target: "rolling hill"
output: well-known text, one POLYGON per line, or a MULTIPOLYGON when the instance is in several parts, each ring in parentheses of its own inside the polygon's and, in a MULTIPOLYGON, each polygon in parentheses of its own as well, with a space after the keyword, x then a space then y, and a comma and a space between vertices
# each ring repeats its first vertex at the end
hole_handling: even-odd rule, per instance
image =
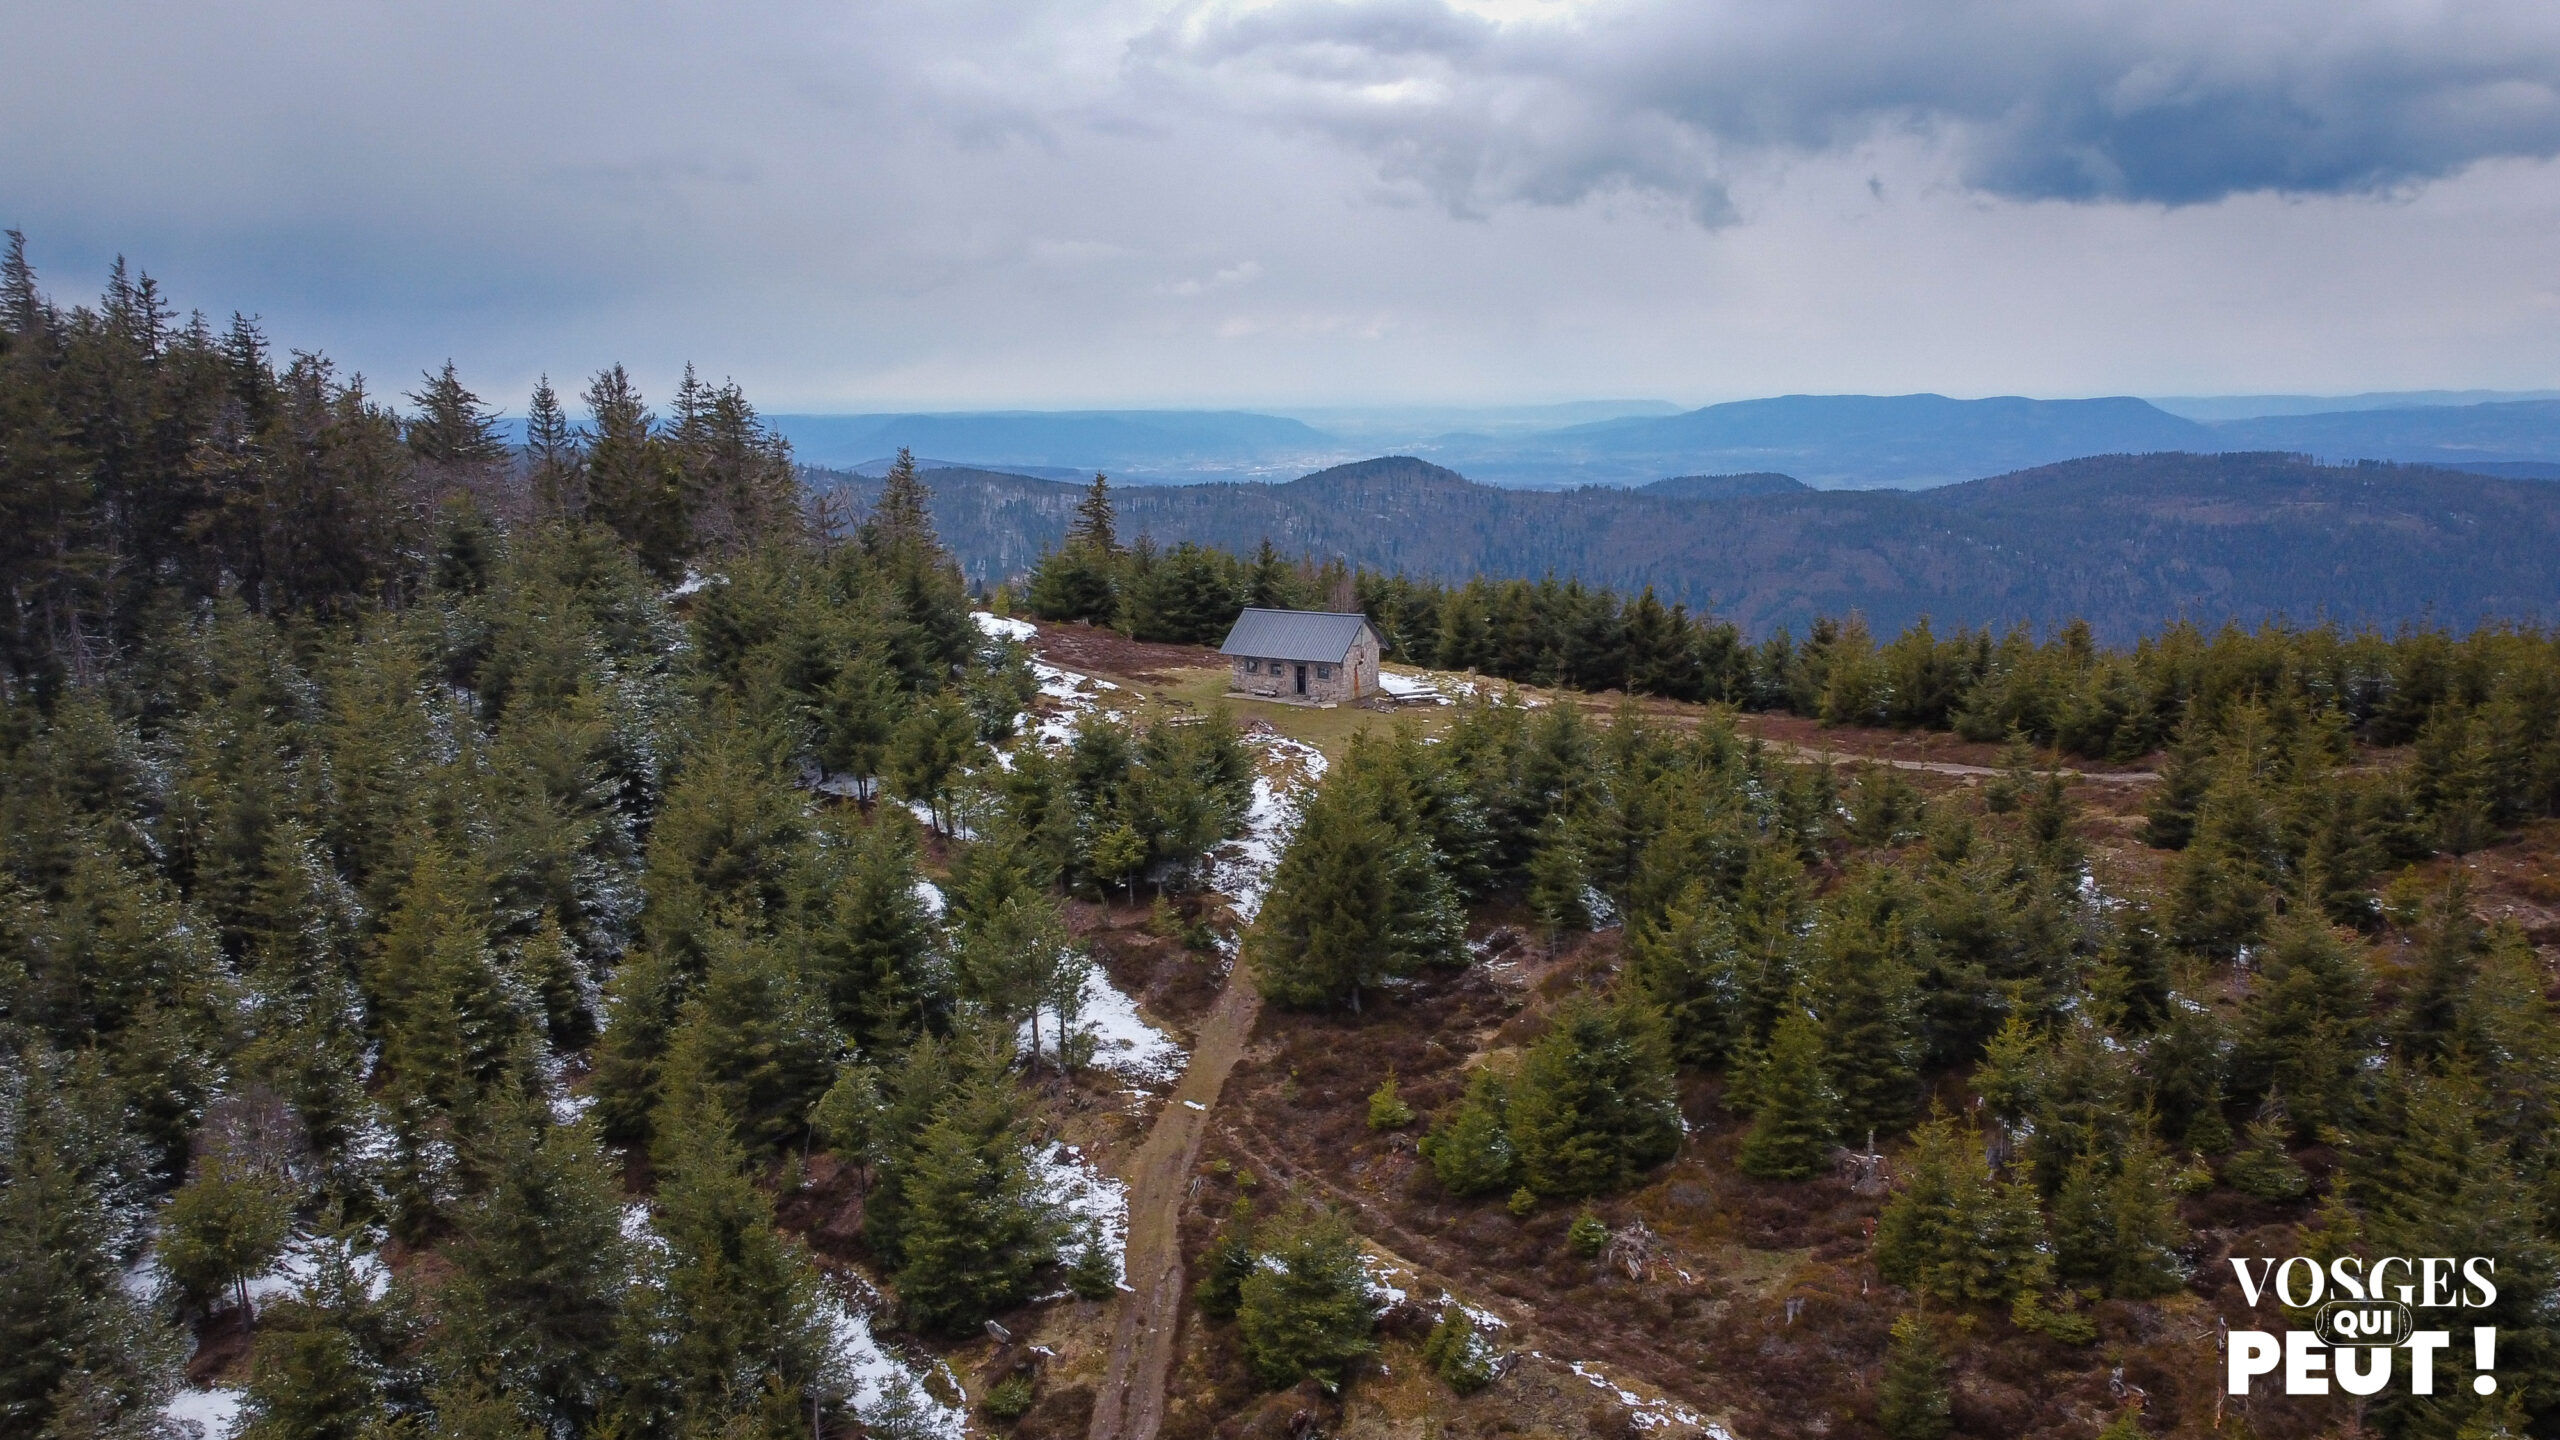
MULTIPOLYGON (((2322 619, 2389 624, 2426 618, 2460 626, 2482 618, 2546 619, 2560 614, 2560 486, 2413 466, 2325 466, 2285 454, 2167 454, 2090 457, 1921 492, 1802 490, 1715 500, 1609 487, 1556 492, 1502 490, 1410 456, 1336 466, 1281 485, 1215 484, 1119 491, 1122 534, 1250 550, 1267 536, 1283 550, 1434 577, 1566 575, 1714 609, 1758 634, 1856 610, 1884 630, 1930 614, 1942 624, 2051 624, 2078 615, 2118 642, 2177 619, 2322 619)), ((1078 493, 1073 485, 981 470, 928 471, 938 525, 973 579, 987 583, 1023 572, 1063 534, 1078 493)), ((858 499, 875 491, 874 480, 835 476, 858 499)))

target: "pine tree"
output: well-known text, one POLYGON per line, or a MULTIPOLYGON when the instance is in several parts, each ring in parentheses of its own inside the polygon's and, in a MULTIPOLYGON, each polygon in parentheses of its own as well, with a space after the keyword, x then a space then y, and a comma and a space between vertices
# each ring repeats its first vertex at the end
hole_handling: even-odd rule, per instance
POLYGON ((958 697, 944 691, 914 705, 892 733, 882 760, 883 773, 892 791, 902 798, 926 806, 936 833, 949 832, 948 802, 978 746, 974 721, 958 697))
POLYGON ((769 1157, 799 1139, 810 1113, 831 1083, 841 1044, 820 1003, 790 966, 780 946, 723 928, 713 933, 708 971, 699 993, 682 1007, 663 1062, 661 1114, 655 1129, 674 1144, 690 1143, 691 1122, 672 1122, 667 1111, 705 1107, 728 1121, 737 1142, 751 1160, 769 1157))
POLYGON ((1737 1163, 1747 1173, 1767 1179, 1805 1179, 1821 1172, 1833 1147, 1840 1105, 1826 1074, 1820 1028, 1800 1007, 1780 1018, 1751 1084, 1756 1114, 1738 1152, 1737 1163))
POLYGON ((1203 1260, 1203 1272, 1192 1293, 1195 1302, 1205 1314, 1217 1319, 1234 1318, 1241 1304, 1243 1282, 1258 1266, 1251 1199, 1239 1196, 1211 1239, 1203 1260))
POLYGON ((1896 1132, 1909 1122, 1918 1099, 1921 1041, 1917 976, 1905 955, 1908 947, 1899 920, 1885 921, 1881 932, 1869 919, 1843 914, 1827 927, 1826 944, 1812 980, 1820 1001, 1823 1069, 1838 1097, 1838 1133, 1844 1137, 1896 1132))
POLYGON ((565 412, 546 374, 539 378, 528 406, 523 456, 536 513, 545 518, 571 518, 583 513, 585 504, 584 457, 565 412))
POLYGON ((2274 1092, 2283 1095, 2296 1123, 2311 1130, 2344 1123, 2352 1113, 2367 1056, 2372 1052, 2370 983, 2362 959, 2316 914, 2299 908, 2287 915, 2261 956, 2260 972, 2243 1006, 2234 1071, 2237 1097, 2252 1099, 2274 1092))
POLYGON ((933 981, 929 970, 933 943, 929 917, 918 889, 912 821, 893 809, 883 809, 853 838, 851 863, 811 905, 821 916, 803 940, 812 980, 822 989, 835 1024, 870 1048, 883 1051, 895 1048, 920 1025, 933 981))
POLYGON ((1873 1245, 1875 1259, 1883 1278, 1949 1304, 2003 1304, 2042 1286, 2046 1270, 2043 1227, 2032 1186, 2001 1180, 1992 1174, 1978 1137, 1941 1111, 1915 1131, 1900 1186, 1879 1217, 1873 1245))
POLYGON ((1894 1321, 1878 1398, 1877 1424, 1893 1440, 1940 1440, 1951 1428, 1951 1398, 1946 1366, 1929 1320, 1917 1313, 1907 1313, 1894 1321))
POLYGON ((1391 1067, 1386 1077, 1368 1098, 1367 1123, 1373 1131, 1390 1131, 1400 1129, 1414 1121, 1414 1113, 1398 1093, 1395 1075, 1391 1067))
POLYGON ((1659 1016, 1632 1002, 1608 1007, 1578 994, 1559 1007, 1546 1034, 1527 1049, 1508 1098, 1504 1119, 1525 1185, 1541 1196, 1572 1198, 1617 1190, 1675 1153, 1683 1136, 1668 1045, 1659 1016))
POLYGON ((2289 1200, 2302 1196, 2309 1186, 2304 1169, 2292 1157, 2289 1146, 2294 1126, 2279 1105, 2247 1126, 2239 1148, 2223 1163, 2224 1181, 2245 1194, 2267 1200, 2289 1200))
POLYGON ((270 1306, 260 1322, 252 1353, 239 1440, 356 1440, 369 1435, 388 1407, 388 1358, 414 1338, 392 1307, 371 1298, 371 1280, 356 1270, 349 1247, 337 1242, 322 1247, 312 1274, 292 1297, 270 1306))
POLYGON ((1359 1249, 1347 1223, 1328 1212, 1307 1214, 1267 1235, 1259 1262, 1241 1282, 1237 1321, 1246 1356, 1264 1385, 1278 1390, 1309 1376, 1335 1389, 1345 1381, 1349 1364, 1373 1349, 1374 1313, 1359 1249))
POLYGON ((668 1156, 657 1195, 656 1228, 666 1247, 653 1266, 653 1285, 641 1292, 623 1333, 624 1359, 615 1366, 627 1384, 604 1421, 632 1431, 650 1429, 649 1412, 659 1405, 688 1427, 717 1427, 737 1417, 760 1414, 762 1395, 772 1386, 794 1395, 815 1380, 826 1334, 814 1273, 798 1247, 774 1228, 772 1203, 743 1170, 744 1156, 717 1115, 702 1110, 684 1117, 685 1129, 662 1144, 668 1156))

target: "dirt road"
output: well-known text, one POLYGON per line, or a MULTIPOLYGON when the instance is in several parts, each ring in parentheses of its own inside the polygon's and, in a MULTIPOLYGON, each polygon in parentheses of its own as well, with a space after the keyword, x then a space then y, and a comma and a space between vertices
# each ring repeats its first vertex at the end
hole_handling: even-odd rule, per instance
MULTIPOLYGON (((1998 767, 1860 754, 1846 750, 1820 750, 1783 740, 1763 739, 1768 749, 1807 763, 1828 760, 1836 764, 1854 764, 1862 761, 1899 769, 1962 777, 1991 778, 2006 773, 1998 767)), ((2086 771, 2063 767, 2058 772, 2068 779, 2100 784, 2148 784, 2158 782, 2160 774, 2150 771, 2086 771)), ((2039 767, 2036 774, 2046 773, 2039 767)))
POLYGON ((1089 1433, 1093 1440, 1151 1440, 1161 1425, 1185 1291, 1178 1224, 1211 1109, 1250 1037, 1261 1001, 1240 957, 1200 1029, 1188 1067, 1124 1177, 1130 1188, 1125 1275, 1133 1293, 1123 1298, 1089 1433))

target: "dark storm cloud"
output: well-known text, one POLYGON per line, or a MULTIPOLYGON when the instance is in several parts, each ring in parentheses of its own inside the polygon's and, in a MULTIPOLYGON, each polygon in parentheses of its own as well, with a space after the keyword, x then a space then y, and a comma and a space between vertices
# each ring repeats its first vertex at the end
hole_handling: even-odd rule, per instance
POLYGON ((1312 128, 1370 153, 1387 178, 1418 185, 1462 213, 1509 200, 1564 205, 1619 187, 1674 195, 1709 220, 1731 216, 1725 185, 1738 167, 1904 135, 1942 147, 1959 184, 2011 199, 2198 204, 2245 192, 2373 193, 2443 177, 2484 159, 2560 154, 2560 11, 2541 3, 1998 3, 1994 0, 1798 0, 1774 5, 1687 1, 1519 8, 1528 16, 1505 23, 1431 0, 1286 0, 1252 9, 1202 5, 1169 18, 1135 48, 1138 71, 1204 105, 1223 104, 1271 122, 1312 128))

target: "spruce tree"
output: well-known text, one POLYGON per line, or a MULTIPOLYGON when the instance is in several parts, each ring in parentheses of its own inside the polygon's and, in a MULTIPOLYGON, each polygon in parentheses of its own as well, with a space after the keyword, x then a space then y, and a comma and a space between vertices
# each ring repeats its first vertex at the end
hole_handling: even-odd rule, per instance
POLYGON ((1891 1440, 1939 1440, 1951 1430, 1951 1398, 1946 1364, 1937 1345, 1933 1327, 1924 1315, 1908 1312, 1894 1320, 1878 1397, 1877 1424, 1891 1440))
POLYGON ((1262 1383, 1275 1390, 1311 1377, 1337 1390, 1347 1377, 1348 1365, 1373 1349, 1374 1310, 1359 1250, 1348 1224, 1330 1212, 1311 1212, 1266 1233, 1260 1261, 1241 1282, 1237 1320, 1245 1354, 1262 1383))
POLYGON ((434 1294, 443 1329, 439 1344, 448 1374, 485 1376, 546 1431, 581 1431, 595 1418, 604 1399, 618 1324, 632 1280, 632 1263, 622 1231, 621 1195, 591 1129, 584 1124, 559 1125, 533 1104, 519 1104, 497 1111, 485 1133, 472 1138, 489 1185, 457 1218, 455 1240, 442 1251, 452 1266, 451 1277, 434 1294))
POLYGON ((920 1025, 933 987, 931 922, 919 892, 912 822, 894 809, 883 809, 851 839, 851 861, 826 889, 803 908, 816 911, 803 940, 813 981, 820 987, 836 1026, 874 1050, 892 1050, 920 1025))
POLYGON ((1527 902, 1549 936, 1590 929, 1593 918, 1586 897, 1591 887, 1579 844, 1561 820, 1552 818, 1542 830, 1527 870, 1527 902))
POLYGON ((1736 1161, 1745 1172, 1762 1178, 1802 1180, 1822 1172, 1832 1148, 1839 1120, 1840 1104, 1827 1075, 1819 1025, 1800 1008, 1790 1010, 1778 1023, 1753 1078, 1754 1121, 1742 1142, 1736 1161))
POLYGON ((1463 1396, 1486 1388, 1495 1377, 1491 1347, 1484 1341, 1469 1311, 1452 1298, 1444 1298, 1441 1316, 1427 1336, 1422 1347, 1422 1359, 1452 1390, 1463 1396))
POLYGON ((161 1257, 172 1278, 195 1300, 208 1302, 228 1289, 245 1312, 250 1304, 248 1281, 264 1271, 281 1251, 292 1230, 291 1190, 280 1178, 240 1158, 216 1154, 206 1156, 196 1175, 173 1195, 164 1215, 161 1257))
POLYGON ((2298 908, 2287 915, 2261 956, 2259 972, 2243 1006, 2233 1074, 2238 1096, 2251 1099, 2280 1092, 2297 1124, 2310 1132, 2344 1123, 2353 1113, 2366 1058, 2373 1050, 2370 983, 2363 961, 2318 914, 2298 908))
POLYGON ((1504 1125, 1509 1086, 1503 1077, 1489 1070, 1479 1070, 1458 1105, 1432 1128, 1417 1148, 1442 1185, 1455 1195, 1470 1196, 1498 1193, 1514 1185, 1519 1158, 1504 1125))
POLYGON ((988 1076, 974 1079, 948 1101, 896 1160, 907 1218, 897 1233, 895 1282, 902 1307, 911 1322, 923 1328, 954 1333, 973 1329, 989 1316, 1026 1299, 1033 1273, 1056 1257, 1059 1237, 1057 1224, 1036 1199, 1024 1154, 1018 1100, 1009 1077, 988 1076))
POLYGON ((1525 1185, 1541 1196, 1573 1198, 1617 1190, 1676 1152, 1682 1136, 1672 1064, 1660 1017, 1636 1002, 1607 1006, 1578 994, 1559 1007, 1546 1034, 1528 1048, 1510 1090, 1504 1119, 1525 1185))

